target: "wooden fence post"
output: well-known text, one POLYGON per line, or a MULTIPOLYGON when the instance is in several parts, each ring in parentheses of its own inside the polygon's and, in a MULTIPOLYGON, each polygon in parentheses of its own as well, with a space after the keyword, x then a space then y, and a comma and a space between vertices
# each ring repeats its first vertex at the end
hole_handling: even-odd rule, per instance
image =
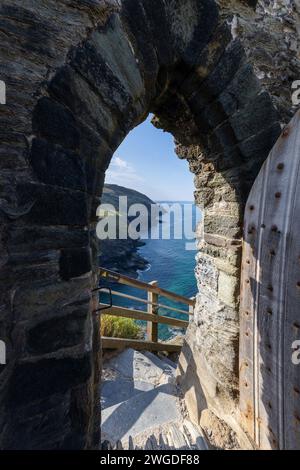
MULTIPOLYGON (((148 322, 147 323, 147 337, 148 341, 154 342, 158 342, 158 323, 148 322)), ((148 301, 154 303, 158 304, 158 294, 152 292, 148 292, 148 301)), ((152 314, 157 314, 158 316, 158 307, 151 305, 153 304, 148 304, 147 311, 152 314)), ((155 286, 159 285, 157 281, 153 281, 148 284, 155 286)))
MULTIPOLYGON (((194 315, 194 313, 195 305, 189 305, 189 313, 190 315, 189 320, 190 320, 192 315, 194 315)), ((191 297, 191 300, 195 300, 195 297, 191 297)))

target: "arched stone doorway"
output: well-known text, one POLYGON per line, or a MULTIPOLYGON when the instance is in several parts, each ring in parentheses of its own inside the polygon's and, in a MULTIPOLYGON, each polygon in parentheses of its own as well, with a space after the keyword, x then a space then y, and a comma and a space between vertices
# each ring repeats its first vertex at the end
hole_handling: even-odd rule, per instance
POLYGON ((98 321, 93 314, 92 290, 97 284, 97 240, 95 235, 96 213, 105 173, 114 151, 130 130, 144 120, 150 111, 155 114, 155 125, 172 133, 175 138, 179 157, 187 159, 195 176, 196 200, 205 210, 204 235, 196 269, 200 293, 196 315, 187 335, 185 357, 192 366, 182 371, 183 384, 189 385, 196 374, 200 387, 190 399, 191 406, 199 414, 202 399, 218 415, 230 414, 235 407, 238 394, 238 303, 242 220, 244 204, 254 179, 280 132, 280 119, 286 119, 287 109, 275 102, 268 90, 268 82, 260 82, 254 73, 253 64, 242 38, 237 37, 232 24, 234 9, 240 8, 245 21, 253 16, 253 1, 238 2, 232 10, 221 7, 213 0, 167 0, 79 1, 70 3, 66 0, 58 6, 50 1, 41 6, 35 1, 24 2, 22 8, 15 2, 5 2, 1 8, 5 18, 7 48, 3 77, 7 85, 7 106, 1 109, 4 150, 1 203, 1 242, 3 246, 1 262, 1 338, 7 343, 7 364, 1 371, 1 423, 0 448, 96 448, 99 441, 99 415, 98 390, 101 364, 98 321), (21 19, 18 31, 14 31, 13 24, 21 19))

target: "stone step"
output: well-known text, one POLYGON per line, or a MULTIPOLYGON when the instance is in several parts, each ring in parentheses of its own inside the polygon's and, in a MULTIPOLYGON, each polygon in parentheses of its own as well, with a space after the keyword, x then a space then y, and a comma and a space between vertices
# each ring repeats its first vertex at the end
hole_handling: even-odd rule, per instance
POLYGON ((108 380, 104 381, 101 390, 101 406, 102 410, 103 410, 112 406, 126 401, 133 397, 137 396, 141 393, 146 392, 153 389, 154 385, 150 383, 142 381, 119 378, 114 379, 116 380, 108 380))
POLYGON ((119 449, 121 448, 125 450, 177 450, 209 450, 202 431, 203 430, 187 420, 182 421, 176 421, 164 424, 157 427, 153 427, 135 436, 126 437, 121 441, 119 441, 116 447, 119 449))
POLYGON ((138 381, 147 382, 156 385, 174 380, 174 367, 171 365, 163 361, 153 354, 149 352, 141 352, 131 349, 127 349, 105 363, 104 368, 111 371, 117 378, 130 379, 138 381))
POLYGON ((174 421, 178 421, 181 419, 180 408, 178 400, 176 387, 172 384, 164 384, 150 390, 140 393, 126 401, 109 407, 102 411, 102 441, 106 440, 115 445, 117 441, 128 440, 130 436, 134 437, 148 429, 174 421))

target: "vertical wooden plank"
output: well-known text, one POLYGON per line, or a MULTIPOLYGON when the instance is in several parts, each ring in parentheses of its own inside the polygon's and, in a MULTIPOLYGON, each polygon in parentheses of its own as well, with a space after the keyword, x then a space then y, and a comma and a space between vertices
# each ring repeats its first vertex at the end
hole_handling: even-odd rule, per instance
POLYGON ((243 424, 255 441, 260 449, 300 449, 300 369, 291 362, 292 342, 300 338, 300 242, 299 238, 300 224, 300 125, 298 112, 279 138, 253 186, 246 206, 245 217, 241 286, 240 367, 240 407, 243 424))
MULTIPOLYGON (((155 342, 159 341, 158 340, 158 323, 148 322, 147 323, 147 337, 148 341, 155 342)), ((152 292, 148 292, 148 301, 158 304, 158 294, 152 292)), ((153 304, 148 304, 147 311, 152 314, 158 314, 158 307, 151 305, 153 304)), ((153 281, 149 284, 156 286, 158 285, 158 281, 153 281)))

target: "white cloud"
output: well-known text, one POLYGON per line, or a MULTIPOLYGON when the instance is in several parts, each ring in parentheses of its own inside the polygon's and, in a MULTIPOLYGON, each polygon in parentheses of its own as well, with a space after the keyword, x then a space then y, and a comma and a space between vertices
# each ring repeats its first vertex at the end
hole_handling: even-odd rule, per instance
POLYGON ((111 165, 116 167, 119 168, 128 168, 128 164, 124 159, 123 161, 120 157, 116 156, 112 161, 111 165))
POLYGON ((112 160, 108 169, 106 173, 106 178, 105 182, 111 184, 116 184, 130 187, 132 185, 143 182, 145 180, 139 175, 138 175, 134 167, 124 160, 118 156, 114 156, 112 160))

